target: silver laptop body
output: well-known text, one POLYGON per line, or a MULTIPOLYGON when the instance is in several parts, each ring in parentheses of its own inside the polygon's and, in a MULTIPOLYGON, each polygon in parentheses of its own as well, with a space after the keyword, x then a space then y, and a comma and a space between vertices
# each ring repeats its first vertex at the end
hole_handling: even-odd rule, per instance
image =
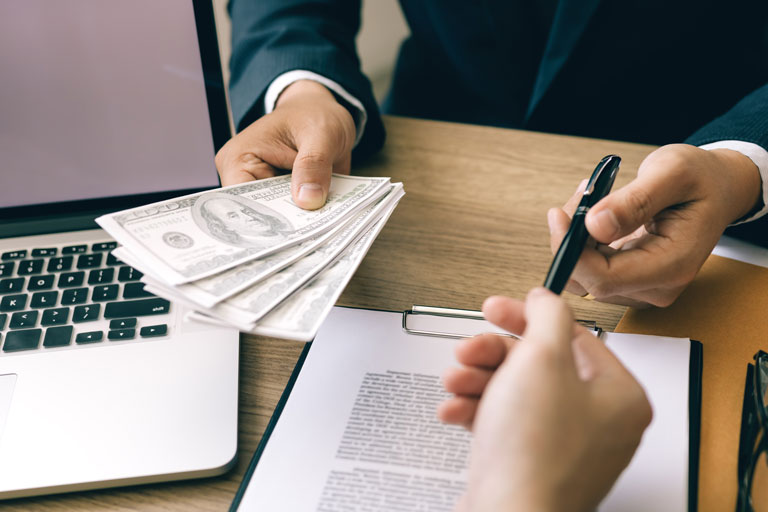
POLYGON ((110 255, 114 242, 92 222, 99 214, 219 185, 212 157, 230 135, 211 2, 192 0, 132 0, 105 2, 98 0, 15 0, 0 3, 0 300, 0 498, 7 498, 222 474, 233 465, 237 449, 238 334, 235 330, 186 322, 184 308, 144 292, 139 273, 110 255))

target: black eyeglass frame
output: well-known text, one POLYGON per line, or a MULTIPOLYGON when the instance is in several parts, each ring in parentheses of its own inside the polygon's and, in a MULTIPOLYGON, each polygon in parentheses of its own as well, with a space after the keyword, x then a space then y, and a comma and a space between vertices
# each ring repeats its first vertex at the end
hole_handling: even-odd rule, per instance
MULTIPOLYGON (((768 452, 768 414, 762 390, 760 368, 762 363, 768 368, 768 353, 761 350, 754 355, 755 364, 748 367, 748 380, 753 382, 746 382, 745 393, 751 392, 752 396, 750 401, 745 395, 744 406, 745 410, 742 414, 742 427, 740 445, 739 470, 739 491, 737 507, 737 512, 754 512, 751 493, 755 471, 759 458, 764 452, 768 452), (752 429, 745 422, 756 423, 757 431, 755 437, 745 438, 752 429), (756 421, 750 421, 749 411, 745 409, 750 405, 756 421), (749 443, 745 446, 741 446, 742 443, 749 443)), ((768 381, 764 384, 768 389, 768 381)))

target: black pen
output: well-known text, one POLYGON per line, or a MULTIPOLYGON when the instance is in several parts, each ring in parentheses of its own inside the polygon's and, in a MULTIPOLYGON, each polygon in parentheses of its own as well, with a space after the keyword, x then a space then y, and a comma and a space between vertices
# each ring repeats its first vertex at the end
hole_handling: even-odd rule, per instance
POLYGON ((614 182, 621 158, 615 155, 608 155, 599 162, 586 186, 583 196, 573 216, 570 226, 555 255, 543 286, 554 293, 560 294, 568 281, 582 253, 589 235, 585 225, 585 218, 590 209, 608 194, 614 182))

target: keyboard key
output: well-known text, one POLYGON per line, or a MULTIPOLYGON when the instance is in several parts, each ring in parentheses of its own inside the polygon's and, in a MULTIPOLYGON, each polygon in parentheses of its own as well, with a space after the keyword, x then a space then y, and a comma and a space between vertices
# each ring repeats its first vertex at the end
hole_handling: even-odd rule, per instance
POLYGON ((2 330, 6 327, 5 326, 7 319, 7 314, 0 314, 0 330, 2 330))
POLYGON ((60 326, 48 328, 44 337, 43 346, 48 348, 66 346, 70 345, 73 332, 73 327, 69 325, 65 326, 60 326))
POLYGON ((122 262, 110 253, 107 257, 107 262, 105 263, 109 266, 123 265, 122 264, 122 262))
POLYGON ((144 338, 152 337, 156 337, 163 336, 167 334, 167 324, 161 324, 159 325, 147 326, 140 329, 140 336, 144 338))
POLYGON ((86 252, 87 250, 87 245, 75 245, 77 246, 72 246, 64 247, 62 250, 62 254, 66 255, 71 254, 81 254, 86 252))
MULTIPOLYGON (((28 296, 27 294, 20 294, 18 295, 8 295, 4 297, 0 301, 0 312, 10 312, 23 310, 25 307, 27 302, 28 296)), ((121 315, 124 316, 131 316, 129 315, 121 315)))
POLYGON ((118 278, 120 282, 132 281, 136 281, 140 279, 143 275, 140 271, 128 266, 124 266, 119 269, 118 278))
POLYGON ((15 262, 3 262, 5 263, 0 263, 0 277, 6 277, 12 275, 14 271, 15 267, 15 262))
POLYGON ((100 302, 113 300, 117 298, 119 291, 119 285, 115 284, 109 284, 111 285, 95 286, 93 289, 92 297, 92 301, 96 302, 100 302))
POLYGON ((37 322, 38 315, 38 311, 26 311, 24 312, 18 312, 13 314, 10 321, 9 326, 10 329, 18 329, 35 327, 37 322))
POLYGON ((137 323, 137 318, 127 318, 125 319, 121 319, 111 320, 109 326, 110 330, 119 329, 132 328, 136 327, 137 323))
POLYGON ((98 320, 101 308, 101 304, 92 304, 90 305, 84 305, 75 307, 73 312, 72 319, 73 322, 78 323, 93 321, 98 320))
POLYGON ((90 271, 88 280, 88 284, 91 285, 106 284, 111 283, 114 279, 114 268, 104 268, 102 269, 97 269, 90 271))
POLYGON ((118 330, 110 330, 108 333, 108 338, 110 341, 127 340, 135 338, 135 329, 122 329, 118 330))
POLYGON ((55 277, 53 274, 47 274, 49 275, 38 276, 30 278, 27 288, 30 291, 44 290, 51 289, 54 283, 55 277))
POLYGON ((128 299, 141 298, 150 297, 154 297, 155 295, 149 292, 144 290, 144 283, 138 283, 135 282, 131 283, 126 283, 124 287, 123 294, 123 298, 128 299))
POLYGON ((9 260, 22 259, 26 258, 27 254, 27 250, 20 250, 14 251, 6 252, 2 254, 2 260, 9 260))
POLYGON ((94 252, 99 252, 110 251, 117 247, 117 242, 112 241, 110 242, 106 242, 93 244, 91 250, 94 252))
POLYGON ((19 263, 18 272, 17 270, 18 275, 27 275, 38 274, 42 272, 44 261, 43 259, 35 259, 33 260, 24 260, 19 263))
POLYGON ((90 332, 85 332, 79 333, 76 337, 76 343, 79 344, 95 343, 103 340, 103 331, 92 331, 90 332))
POLYGON ((71 305, 82 304, 86 302, 88 295, 88 288, 77 288, 73 289, 68 289, 63 291, 61 302, 62 305, 71 305))
POLYGON ((114 302, 106 304, 104 315, 105 319, 123 318, 165 314, 170 311, 170 302, 164 299, 156 298, 148 299, 114 302))
POLYGON ((25 329, 27 330, 12 331, 7 334, 2 350, 5 352, 9 352, 35 349, 38 347, 42 333, 42 329, 25 329))
POLYGON ((85 274, 81 271, 77 272, 65 273, 59 275, 58 288, 80 287, 83 283, 85 274))
POLYGON ((33 308, 49 308, 55 306, 57 302, 58 298, 58 291, 50 291, 48 292, 38 292, 33 294, 31 298, 30 307, 33 308))
POLYGON ((58 251, 56 248, 37 248, 32 250, 31 255, 33 257, 46 257, 55 256, 58 251))
POLYGON ((50 259, 47 268, 47 272, 54 272, 67 271, 71 269, 73 262, 73 256, 64 256, 62 257, 55 257, 50 259))
POLYGON ((41 320, 41 325, 46 326, 59 325, 67 323, 69 316, 69 308, 58 308, 52 309, 44 310, 41 320))
POLYGON ((22 290, 24 286, 25 278, 9 278, 0 280, 0 294, 14 293, 22 290))
POLYGON ((87 254, 79 256, 77 264, 77 269, 86 269, 95 268, 101 266, 103 256, 100 252, 95 254, 87 254))

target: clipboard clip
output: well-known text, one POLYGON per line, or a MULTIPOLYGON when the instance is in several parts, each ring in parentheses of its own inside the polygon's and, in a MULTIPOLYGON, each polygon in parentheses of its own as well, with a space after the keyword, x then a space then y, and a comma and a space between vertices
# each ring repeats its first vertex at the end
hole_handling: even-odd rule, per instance
MULTIPOLYGON (((452 339, 461 339, 472 336, 480 333, 465 334, 427 329, 415 328, 409 325, 409 318, 417 316, 424 316, 439 317, 457 320, 473 320, 486 322, 482 312, 474 310, 458 309, 419 305, 413 305, 411 309, 403 311, 402 316, 402 328, 404 332, 413 335, 452 339)), ((598 338, 602 334, 602 330, 595 321, 583 320, 576 320, 577 322, 593 332, 598 338)), ((509 337, 520 340, 521 337, 512 333, 488 330, 481 332, 492 332, 499 335, 509 337)))

